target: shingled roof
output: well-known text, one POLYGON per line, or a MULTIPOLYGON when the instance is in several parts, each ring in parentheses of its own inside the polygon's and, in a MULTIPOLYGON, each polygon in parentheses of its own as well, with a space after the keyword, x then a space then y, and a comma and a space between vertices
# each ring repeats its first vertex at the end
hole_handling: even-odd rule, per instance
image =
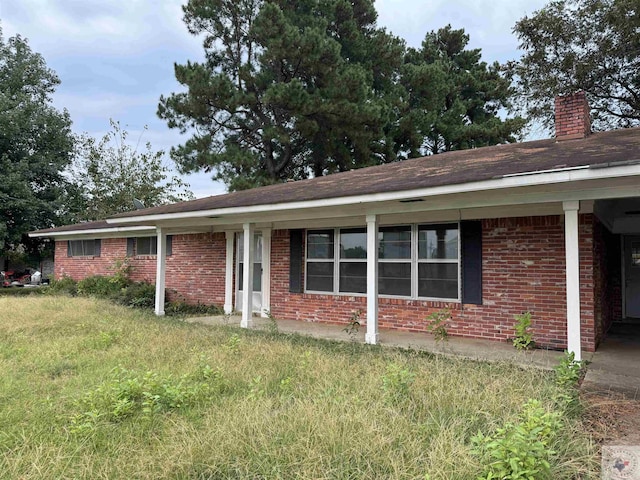
POLYGON ((451 152, 349 171, 311 179, 284 183, 150 208, 119 214, 109 218, 136 217, 238 207, 299 202, 378 193, 394 192, 488 180, 504 176, 536 171, 584 166, 597 166, 640 160, 640 128, 631 128, 592 134, 584 139, 561 141, 550 139, 451 152))

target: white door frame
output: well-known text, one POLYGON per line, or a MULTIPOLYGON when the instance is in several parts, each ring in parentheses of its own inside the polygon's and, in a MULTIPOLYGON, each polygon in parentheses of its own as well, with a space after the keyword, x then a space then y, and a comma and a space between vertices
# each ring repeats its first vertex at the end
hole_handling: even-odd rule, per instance
MULTIPOLYGON (((263 317, 267 317, 270 310, 270 262, 271 240, 271 228, 266 228, 254 232, 254 236, 261 236, 261 291, 253 291, 254 303, 259 294, 260 297, 260 304, 258 308, 254 307, 252 313, 259 313, 263 317)), ((242 297, 242 286, 239 281, 240 277, 240 265, 243 260, 240 255, 240 238, 243 232, 235 232, 234 236, 235 240, 235 254, 236 260, 234 264, 235 274, 235 290, 236 306, 241 308, 238 303, 242 297)))

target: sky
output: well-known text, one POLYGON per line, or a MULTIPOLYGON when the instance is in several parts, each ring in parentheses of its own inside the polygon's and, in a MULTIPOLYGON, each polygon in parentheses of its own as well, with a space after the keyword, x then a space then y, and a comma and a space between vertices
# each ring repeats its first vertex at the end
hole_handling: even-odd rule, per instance
MULTIPOLYGON (((191 36, 182 20, 181 6, 186 0, 1 0, 0 5, 0 25, 4 39, 19 34, 28 39, 32 50, 41 54, 49 67, 57 73, 61 82, 52 100, 58 109, 66 108, 70 113, 75 133, 86 133, 100 138, 109 131, 109 119, 117 120, 130 134, 130 138, 150 142, 155 150, 169 151, 172 146, 182 143, 187 138, 172 130, 156 114, 159 97, 181 90, 173 71, 173 64, 200 60, 203 56, 201 39, 191 36)), ((470 37, 469 47, 482 49, 483 60, 489 63, 519 58, 518 41, 511 31, 517 20, 542 8, 548 1, 536 0, 377 0, 378 24, 405 40, 409 46, 419 47, 426 33, 450 24, 456 29, 463 28, 470 37)), ((213 181, 208 173, 191 174, 185 178, 197 198, 226 192, 224 185, 213 181)))

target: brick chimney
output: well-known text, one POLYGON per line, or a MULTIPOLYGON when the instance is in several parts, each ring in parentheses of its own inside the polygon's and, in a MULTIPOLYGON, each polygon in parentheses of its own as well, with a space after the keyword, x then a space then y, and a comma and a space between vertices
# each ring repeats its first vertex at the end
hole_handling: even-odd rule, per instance
POLYGON ((555 97, 555 124, 556 140, 559 141, 584 138, 591 133, 590 110, 584 90, 574 94, 555 97))

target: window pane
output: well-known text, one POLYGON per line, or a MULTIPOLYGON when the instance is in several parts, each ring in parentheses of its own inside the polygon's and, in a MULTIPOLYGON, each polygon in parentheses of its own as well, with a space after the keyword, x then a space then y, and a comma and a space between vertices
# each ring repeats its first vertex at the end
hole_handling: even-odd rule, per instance
POLYGON ((307 259, 330 259, 334 258, 334 247, 333 230, 328 230, 324 231, 307 231, 307 259))
POLYGON ((458 263, 420 263, 418 266, 418 295, 422 297, 458 299, 458 263))
POLYGON ((334 266, 333 262, 307 262, 307 280, 306 289, 313 291, 320 291, 333 292, 333 270, 334 266))
POLYGON ((340 262, 340 279, 339 283, 340 289, 338 291, 348 293, 366 293, 367 280, 366 276, 367 274, 367 266, 365 262, 340 262))
POLYGON ((136 255, 157 255, 157 237, 140 237, 136 239, 136 255))
POLYGON ((83 242, 81 241, 68 241, 70 242, 70 246, 71 256, 82 256, 83 254, 83 242))
POLYGON ((411 263, 381 263, 378 264, 378 290, 380 294, 406 296, 411 296, 411 263))
POLYGON ((379 259, 411 259, 411 229, 408 225, 403 227, 386 227, 380 228, 378 236, 379 240, 379 259))
POLYGON ((361 229, 344 229, 340 231, 340 257, 343 258, 366 259, 367 253, 367 235, 365 230, 361 229))
POLYGON ((450 225, 419 226, 418 251, 419 259, 458 259, 458 231, 456 226, 450 225))

